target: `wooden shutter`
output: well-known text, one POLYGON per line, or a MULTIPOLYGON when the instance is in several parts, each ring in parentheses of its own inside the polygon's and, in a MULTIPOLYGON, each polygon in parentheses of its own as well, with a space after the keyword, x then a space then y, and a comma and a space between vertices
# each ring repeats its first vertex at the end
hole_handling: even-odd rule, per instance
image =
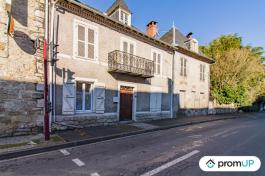
POLYGON ((105 85, 103 84, 96 84, 95 87, 95 112, 98 113, 104 113, 105 109, 105 85))
POLYGON ((161 70, 161 55, 159 54, 157 54, 157 74, 160 74, 161 70))
POLYGON ((153 52, 153 56, 154 66, 154 72, 156 75, 157 71, 157 63, 156 54, 157 53, 153 52))
POLYGON ((88 35, 88 39, 87 50, 87 54, 89 59, 95 59, 95 31, 92 29, 88 28, 88 32, 87 30, 88 35))
POLYGON ((134 45, 132 44, 130 44, 130 54, 134 54, 134 45))
POLYGON ((184 61, 183 63, 183 58, 181 58, 181 62, 180 75, 183 76, 184 64, 183 65, 184 61))
POLYGON ((62 114, 74 114, 75 112, 75 86, 74 82, 67 82, 63 84, 63 101, 62 110, 62 114))
POLYGON ((153 112, 159 112, 161 111, 161 107, 162 93, 162 88, 160 87, 151 87, 150 103, 150 111, 153 112))
POLYGON ((77 32, 78 37, 77 46, 77 55, 81 57, 85 57, 85 27, 80 25, 77 25, 77 29, 78 27, 77 32))
POLYGON ((128 51, 128 43, 124 41, 123 44, 123 51, 127 53, 128 51))
POLYGON ((187 59, 185 57, 184 62, 184 75, 186 78, 187 74, 187 59))

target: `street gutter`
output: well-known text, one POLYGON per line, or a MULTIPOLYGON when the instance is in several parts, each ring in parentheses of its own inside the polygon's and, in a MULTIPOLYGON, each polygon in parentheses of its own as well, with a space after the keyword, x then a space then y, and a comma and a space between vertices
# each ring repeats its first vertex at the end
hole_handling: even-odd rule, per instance
POLYGON ((227 117, 214 119, 191 122, 177 124, 161 127, 145 130, 141 130, 133 132, 123 133, 112 135, 100 137, 89 139, 76 141, 72 142, 68 142, 61 144, 54 145, 42 147, 38 147, 30 149, 19 150, 6 153, 0 154, 0 161, 22 157, 39 154, 45 153, 53 151, 62 149, 75 147, 90 144, 106 141, 114 139, 118 139, 120 138, 138 135, 157 131, 165 130, 173 128, 186 126, 204 123, 209 122, 224 120, 234 119, 239 118, 243 118, 239 116, 233 116, 231 117, 227 117))

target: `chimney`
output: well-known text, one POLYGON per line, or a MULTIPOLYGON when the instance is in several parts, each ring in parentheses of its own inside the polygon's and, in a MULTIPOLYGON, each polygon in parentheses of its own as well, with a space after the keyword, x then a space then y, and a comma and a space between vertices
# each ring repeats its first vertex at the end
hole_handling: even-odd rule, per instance
POLYGON ((192 37, 193 33, 191 32, 187 34, 186 38, 190 40, 192 39, 192 37))
POLYGON ((154 38, 157 34, 157 22, 153 21, 152 21, 148 23, 147 26, 147 35, 150 37, 154 38))

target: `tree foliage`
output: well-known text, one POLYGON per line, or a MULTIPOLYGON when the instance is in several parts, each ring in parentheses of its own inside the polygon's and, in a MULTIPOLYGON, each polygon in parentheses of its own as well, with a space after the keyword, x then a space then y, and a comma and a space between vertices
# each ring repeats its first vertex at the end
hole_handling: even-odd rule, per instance
POLYGON ((219 103, 224 104, 234 103, 240 105, 248 105, 252 103, 259 97, 265 95, 265 68, 262 63, 264 58, 262 57, 263 53, 263 48, 259 47, 243 46, 242 42, 242 38, 236 35, 223 35, 216 39, 211 42, 208 46, 204 46, 200 47, 201 51, 206 55, 214 59, 216 63, 211 66, 211 96, 219 102, 219 103))

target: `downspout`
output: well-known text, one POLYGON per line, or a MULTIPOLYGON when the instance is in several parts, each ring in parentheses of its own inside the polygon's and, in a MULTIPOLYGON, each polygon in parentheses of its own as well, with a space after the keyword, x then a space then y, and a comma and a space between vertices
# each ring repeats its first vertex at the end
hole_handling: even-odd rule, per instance
POLYGON ((50 133, 49 116, 49 107, 48 94, 49 96, 48 89, 48 58, 47 49, 48 45, 47 44, 49 40, 49 2, 48 0, 45 0, 45 33, 43 47, 44 66, 44 104, 44 127, 43 125, 45 139, 46 141, 50 139, 50 133))
MULTIPOLYGON (((171 86, 171 106, 170 110, 171 114, 171 118, 174 118, 174 90, 175 74, 175 50, 173 49, 172 65, 172 74, 171 79, 172 77, 171 86)), ((175 26, 173 21, 173 28, 172 26, 173 31, 173 35, 172 44, 174 46, 176 46, 175 35, 175 26)))
POLYGON ((171 79, 172 77, 171 84, 171 111, 170 109, 171 113, 171 118, 174 118, 174 72, 175 68, 174 70, 175 60, 175 51, 173 50, 172 65, 172 74, 171 79))
POLYGON ((50 32, 50 40, 51 38, 49 45, 50 43, 50 47, 51 46, 49 50, 50 56, 49 77, 50 83, 49 81, 50 89, 50 100, 52 105, 51 109, 53 110, 50 113, 50 124, 51 126, 51 121, 55 122, 55 97, 56 97, 54 93, 55 93, 55 84, 54 86, 55 71, 54 64, 52 64, 53 62, 54 57, 53 53, 54 41, 54 20, 55 6, 58 1, 58 0, 53 1, 53 0, 51 2, 51 18, 50 25, 51 23, 50 32))

